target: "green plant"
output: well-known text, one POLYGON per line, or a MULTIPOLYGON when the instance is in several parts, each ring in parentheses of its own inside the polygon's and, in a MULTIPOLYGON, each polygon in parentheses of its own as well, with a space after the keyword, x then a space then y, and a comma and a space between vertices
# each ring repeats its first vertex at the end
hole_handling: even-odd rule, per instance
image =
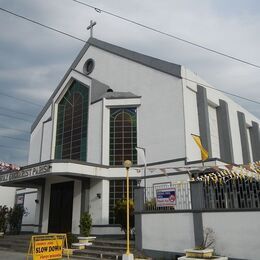
MULTIPOLYGON (((126 200, 118 200, 117 202, 116 200, 115 211, 115 221, 116 223, 121 225, 121 230, 123 230, 126 235, 127 229, 127 223, 126 218, 127 208, 127 204, 126 200)), ((134 227, 134 204, 133 200, 129 200, 129 221, 130 229, 131 231, 134 227)))
POLYGON ((89 236, 90 234, 91 229, 92 225, 92 220, 91 216, 88 212, 84 212, 81 217, 80 222, 80 226, 79 226, 81 230, 81 233, 85 236, 89 236))
POLYGON ((212 228, 207 228, 209 227, 205 228, 203 234, 204 232, 203 236, 204 238, 202 244, 195 247, 194 249, 197 250, 203 250, 208 248, 214 246, 215 242, 215 234, 212 228))
POLYGON ((4 206, 0 206, 0 232, 4 232, 5 234, 7 227, 7 220, 8 212, 8 208, 5 204, 4 206))
POLYGON ((10 209, 8 213, 8 222, 11 234, 19 234, 21 230, 21 228, 22 220, 23 216, 28 214, 26 210, 23 205, 15 205, 14 208, 10 208, 10 209))
POLYGON ((67 238, 68 248, 71 248, 72 247, 72 243, 78 242, 77 241, 77 236, 71 233, 67 233, 67 238))

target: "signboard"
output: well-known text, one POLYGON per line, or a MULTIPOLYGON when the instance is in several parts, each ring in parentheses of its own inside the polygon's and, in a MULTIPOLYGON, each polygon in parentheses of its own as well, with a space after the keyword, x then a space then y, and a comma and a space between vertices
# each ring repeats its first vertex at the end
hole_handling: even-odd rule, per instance
MULTIPOLYGON (((68 248, 67 245, 67 239, 66 234, 54 234, 50 235, 42 235, 32 236, 30 243, 28 252, 27 257, 28 260, 30 255, 31 256, 33 257, 33 260, 39 260, 58 259, 62 259, 62 253, 64 248, 68 248)), ((68 258, 69 260, 69 255, 68 258)))
POLYGON ((158 207, 175 206, 176 204, 176 192, 175 188, 165 188, 163 189, 157 189, 156 192, 156 206, 158 207))
POLYGON ((51 166, 50 164, 45 164, 47 165, 42 165, 34 167, 21 170, 0 175, 0 184, 3 183, 15 180, 27 178, 37 176, 43 175, 50 172, 51 166))

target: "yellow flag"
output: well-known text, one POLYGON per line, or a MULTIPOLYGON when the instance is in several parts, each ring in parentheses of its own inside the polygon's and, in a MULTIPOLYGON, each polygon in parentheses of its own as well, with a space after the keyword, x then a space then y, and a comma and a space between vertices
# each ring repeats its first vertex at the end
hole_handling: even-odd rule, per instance
POLYGON ((192 133, 192 136, 194 140, 198 146, 201 151, 201 155, 202 161, 203 161, 207 160, 209 156, 208 157, 208 152, 202 145, 201 141, 200 136, 194 135, 192 133))

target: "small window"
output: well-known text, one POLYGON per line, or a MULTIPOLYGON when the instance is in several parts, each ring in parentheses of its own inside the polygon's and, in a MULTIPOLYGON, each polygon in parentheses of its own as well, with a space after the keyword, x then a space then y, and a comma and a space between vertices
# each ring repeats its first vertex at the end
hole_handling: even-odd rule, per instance
POLYGON ((94 65, 94 61, 93 59, 89 59, 85 62, 84 66, 83 71, 84 69, 84 73, 88 75, 89 74, 93 71, 94 67, 95 63, 94 65))

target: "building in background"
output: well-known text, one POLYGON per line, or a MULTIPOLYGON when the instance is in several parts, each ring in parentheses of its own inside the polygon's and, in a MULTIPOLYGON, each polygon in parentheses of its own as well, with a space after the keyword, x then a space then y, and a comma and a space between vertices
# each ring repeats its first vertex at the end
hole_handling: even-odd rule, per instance
POLYGON ((17 191, 17 196, 21 197, 30 214, 23 219, 23 230, 38 232, 68 232, 79 233, 79 223, 82 212, 88 211, 93 217, 93 234, 117 234, 121 231, 115 222, 114 207, 117 200, 124 198, 126 194, 124 160, 128 159, 134 163, 130 171, 130 196, 133 196, 133 190, 139 183, 143 184, 142 159, 138 157, 136 147, 144 147, 146 152, 146 160, 150 169, 146 174, 146 184, 151 186, 163 182, 167 168, 169 181, 188 180, 187 170, 181 173, 176 168, 195 167, 201 164, 200 152, 191 135, 200 135, 203 146, 209 151, 209 159, 205 162, 206 166, 226 164, 244 164, 260 160, 259 120, 232 100, 217 90, 183 66, 161 60, 128 50, 91 37, 62 79, 60 83, 33 124, 31 130, 30 147, 28 165, 17 172, 2 174, 0 178, 1 185, 23 188, 17 191))

